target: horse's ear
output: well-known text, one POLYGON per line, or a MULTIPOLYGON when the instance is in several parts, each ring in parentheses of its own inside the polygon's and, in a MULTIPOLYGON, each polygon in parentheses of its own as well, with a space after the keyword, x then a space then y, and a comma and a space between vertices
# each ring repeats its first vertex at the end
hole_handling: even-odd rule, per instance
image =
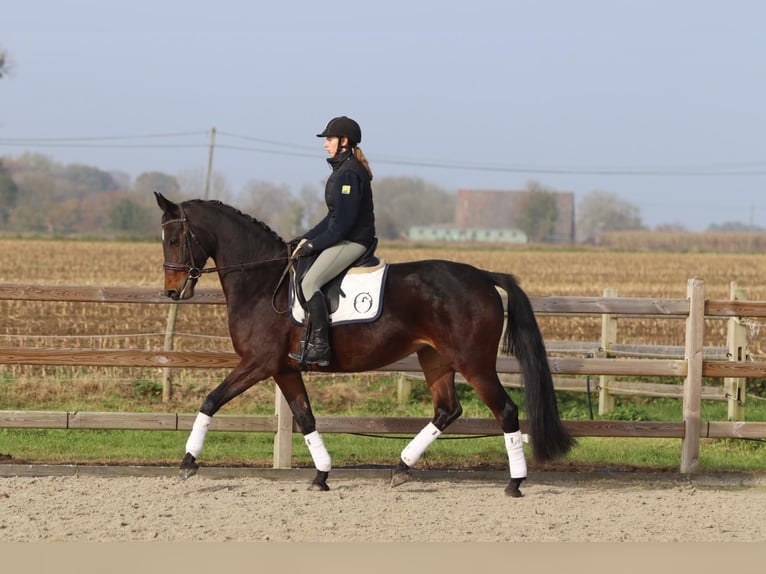
POLYGON ((174 210, 177 210, 177 205, 168 199, 163 196, 160 192, 154 191, 157 203, 164 213, 167 213, 174 210))

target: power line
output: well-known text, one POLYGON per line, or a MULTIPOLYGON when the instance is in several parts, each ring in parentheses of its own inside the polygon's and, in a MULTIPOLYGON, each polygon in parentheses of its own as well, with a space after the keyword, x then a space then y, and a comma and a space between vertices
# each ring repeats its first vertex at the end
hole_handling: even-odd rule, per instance
POLYGON ((314 152, 314 153, 294 151, 296 152, 280 150, 276 150, 234 145, 226 144, 218 144, 216 148, 237 151, 243 151, 275 155, 295 157, 299 157, 314 158, 321 157, 321 154, 314 152))
POLYGON ((66 142, 95 141, 124 140, 135 139, 150 139, 180 137, 184 137, 192 135, 198 136, 201 135, 206 136, 207 132, 190 132, 155 133, 132 135, 104 136, 87 136, 65 137, 49 137, 27 138, 11 138, 10 140, 0 139, 1 142, 9 141, 29 143, 66 142))
MULTIPOLYGON (((582 167, 558 165, 489 164, 472 162, 380 155, 373 160, 378 164, 454 170, 553 175, 696 177, 749 176, 766 175, 766 161, 739 162, 677 166, 588 166, 582 167)), ((166 149, 206 148, 210 145, 202 140, 198 143, 173 142, 169 143, 158 143, 153 140, 159 139, 209 136, 208 131, 186 131, 182 132, 154 133, 131 135, 56 137, 20 138, 0 138, 0 147, 65 148, 166 149), (113 143, 132 139, 135 143, 113 143)), ((244 141, 250 141, 286 149, 275 149, 217 142, 216 147, 223 150, 294 157, 314 158, 323 156, 314 147, 223 131, 218 131, 218 136, 244 141)))
POLYGON ((584 168, 537 166, 494 165, 470 164, 454 162, 407 160, 406 159, 390 160, 383 158, 376 158, 375 163, 383 164, 406 165, 416 167, 427 167, 443 169, 517 173, 531 173, 551 175, 590 175, 613 176, 739 176, 766 175, 766 165, 763 169, 720 171, 714 171, 715 167, 699 169, 665 168, 644 169, 632 168, 584 168))
POLYGON ((98 143, 57 143, 53 142, 39 143, 27 143, 29 142, 18 143, 14 140, 0 140, 0 146, 11 147, 18 147, 22 145, 34 148, 57 148, 80 149, 95 149, 99 148, 122 149, 163 149, 206 148, 209 146, 203 143, 197 144, 120 144, 98 143))
POLYGON ((236 134, 229 132, 217 132, 221 135, 243 140, 248 141, 253 141, 266 144, 297 149, 302 149, 315 152, 317 147, 313 146, 307 146, 267 139, 251 136, 236 134))

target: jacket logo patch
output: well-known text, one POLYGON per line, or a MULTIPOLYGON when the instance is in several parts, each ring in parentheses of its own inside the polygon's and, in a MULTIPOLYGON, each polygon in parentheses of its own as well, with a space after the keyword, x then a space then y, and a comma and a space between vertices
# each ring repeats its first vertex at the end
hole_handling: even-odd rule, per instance
POLYGON ((341 193, 344 194, 350 194, 351 192, 351 186, 349 185, 342 185, 341 189, 341 193))

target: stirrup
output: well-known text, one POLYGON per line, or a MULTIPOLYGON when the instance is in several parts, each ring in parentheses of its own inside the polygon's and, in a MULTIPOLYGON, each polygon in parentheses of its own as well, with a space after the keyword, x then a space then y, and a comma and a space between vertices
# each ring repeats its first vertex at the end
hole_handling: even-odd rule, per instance
POLYGON ((288 357, 298 362, 301 369, 306 370, 307 365, 305 361, 305 357, 307 350, 311 334, 311 327, 307 316, 305 324, 305 330, 304 337, 299 342, 299 348, 297 352, 293 351, 288 353, 288 357))
POLYGON ((300 363, 302 367, 305 366, 305 357, 307 350, 307 346, 306 341, 301 340, 299 349, 297 352, 293 351, 288 353, 288 357, 293 359, 300 363))
POLYGON ((309 360, 307 357, 310 345, 304 344, 306 343, 302 341, 300 351, 296 352, 289 352, 288 357, 298 362, 301 369, 306 371, 309 365, 315 365, 321 367, 325 367, 330 364, 331 352, 329 346, 326 356, 319 357, 313 360, 309 360))

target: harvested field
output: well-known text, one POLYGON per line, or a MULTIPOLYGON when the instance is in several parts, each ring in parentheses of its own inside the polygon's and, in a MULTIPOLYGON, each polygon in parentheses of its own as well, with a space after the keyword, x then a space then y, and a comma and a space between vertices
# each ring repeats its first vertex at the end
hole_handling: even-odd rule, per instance
MULTIPOLYGON (((431 258, 439 258, 466 262, 483 268, 514 273, 530 296, 602 296, 605 288, 613 288, 622 297, 685 298, 687 279, 694 277, 704 279, 707 298, 724 299, 729 297, 731 282, 737 282, 750 300, 766 300, 766 255, 750 254, 615 252, 592 250, 553 251, 512 248, 410 248, 392 244, 379 247, 379 254, 391 263, 431 258)), ((0 301, 0 336, 5 344, 25 344, 57 347, 162 348, 167 313, 163 305, 98 304, 0 301)), ((0 282, 117 286, 162 286, 162 257, 160 243, 75 242, 0 240, 0 246, 5 254, 0 274, 0 282)), ((224 307, 212 305, 186 306, 179 315, 177 330, 180 334, 176 348, 183 350, 230 350, 224 307)), ((620 324, 620 343, 677 345, 683 342, 684 326, 682 321, 643 318, 626 320, 620 324)), ((600 317, 552 317, 540 316, 541 327, 546 340, 597 341, 600 335, 600 317)), ((723 345, 725 341, 725 321, 707 321, 708 345, 723 345)), ((754 355, 766 354, 759 321, 751 321, 750 347, 754 355)), ((219 284, 216 276, 204 275, 199 287, 215 288, 219 284)))

